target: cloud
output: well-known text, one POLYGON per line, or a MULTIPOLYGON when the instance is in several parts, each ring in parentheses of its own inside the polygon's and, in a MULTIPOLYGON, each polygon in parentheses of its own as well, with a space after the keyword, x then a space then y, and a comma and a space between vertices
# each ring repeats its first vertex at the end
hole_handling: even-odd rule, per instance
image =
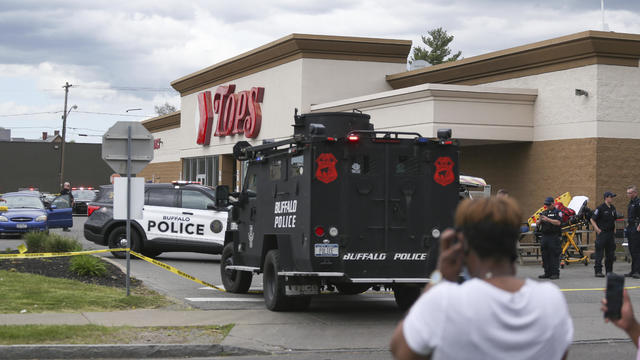
MULTIPOLYGON (((38 112, 44 109, 61 111, 64 93, 61 86, 67 81, 75 85, 69 93, 69 101, 79 106, 78 110, 122 114, 129 108, 144 108, 136 114, 153 115, 153 106, 166 102, 179 107, 179 96, 169 88, 171 81, 292 33, 303 33, 408 39, 418 46, 427 30, 442 26, 455 38, 450 47, 467 57, 591 29, 600 29, 600 0, 548 0, 524 1, 502 0, 397 0, 393 2, 382 0, 275 0, 271 1, 237 0, 230 2, 202 0, 183 1, 131 0, 114 0, 107 2, 88 2, 84 0, 3 0, 0 13, 0 113, 38 112)), ((611 31, 640 33, 640 1, 607 0, 605 17, 611 31)), ((139 118, 79 113, 70 115, 70 122, 81 121, 89 128, 105 129, 115 121, 139 118)), ((0 127, 26 121, 44 126, 59 126, 59 114, 21 119, 0 118, 0 127)))

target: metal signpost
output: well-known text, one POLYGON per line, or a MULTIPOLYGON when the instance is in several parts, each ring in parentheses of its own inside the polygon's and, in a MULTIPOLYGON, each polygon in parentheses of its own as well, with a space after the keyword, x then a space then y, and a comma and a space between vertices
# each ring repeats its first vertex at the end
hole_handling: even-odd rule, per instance
MULTIPOLYGON (((131 242, 131 173, 135 174, 142 170, 153 158, 153 137, 149 131, 139 122, 132 122, 120 121, 115 124, 103 135, 102 150, 102 158, 117 174, 126 174, 127 178, 127 202, 126 235, 127 247, 130 248, 131 242)), ((126 257, 126 293, 128 297, 130 293, 130 254, 127 250, 126 257)))

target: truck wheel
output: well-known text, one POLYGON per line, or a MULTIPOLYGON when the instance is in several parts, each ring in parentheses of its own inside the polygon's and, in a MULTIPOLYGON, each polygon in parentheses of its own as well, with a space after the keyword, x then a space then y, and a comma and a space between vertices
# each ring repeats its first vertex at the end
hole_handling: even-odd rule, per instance
POLYGON ((225 288, 228 292, 235 293, 247 293, 250 287, 252 279, 252 274, 251 272, 226 269, 227 266, 233 265, 233 243, 229 243, 223 248, 220 265, 220 272, 222 281, 225 288))
POLYGON ((404 311, 408 310, 418 298, 420 296, 422 288, 417 286, 405 285, 397 285, 393 287, 394 295, 396 303, 401 310, 404 311))
POLYGON ((263 276, 263 293, 266 307, 270 310, 275 311, 300 310, 308 305, 308 300, 304 300, 305 296, 297 300, 292 297, 287 297, 285 293, 284 277, 278 276, 279 262, 279 250, 275 249, 269 251, 266 255, 264 263, 263 276), (305 301, 307 302, 305 306, 305 301))
POLYGON ((368 290, 371 286, 370 284, 362 284, 348 283, 344 283, 342 284, 335 284, 336 289, 337 289, 340 294, 349 295, 354 295, 362 293, 368 290))
MULTIPOLYGON (((113 249, 116 248, 127 248, 126 233, 126 226, 119 226, 112 231, 109 236, 108 242, 109 248, 113 249)), ((130 249, 136 252, 141 252, 141 244, 140 237, 136 230, 132 228, 131 231, 131 244, 130 249)), ((126 252, 120 251, 111 251, 112 255, 117 258, 123 259, 126 258, 126 252)), ((134 255, 132 258, 136 258, 134 255)))

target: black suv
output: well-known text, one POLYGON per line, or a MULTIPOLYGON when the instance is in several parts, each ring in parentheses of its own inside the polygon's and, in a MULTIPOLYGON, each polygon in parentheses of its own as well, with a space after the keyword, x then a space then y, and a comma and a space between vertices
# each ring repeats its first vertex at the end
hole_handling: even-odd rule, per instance
MULTIPOLYGON (((162 184, 145 184, 143 215, 142 219, 132 219, 131 249, 153 258, 163 252, 194 252, 220 254, 223 247, 228 215, 226 203, 216 202, 216 191, 209 187, 196 184, 186 184, 178 182, 162 184)), ((127 247, 126 234, 126 220, 113 220, 113 186, 107 185, 101 187, 99 196, 96 201, 89 204, 90 214, 84 226, 84 235, 87 240, 113 249, 127 247)), ((113 251, 113 256, 123 258, 126 253, 113 251)), ((227 187, 219 187, 218 191, 228 192, 227 187)))

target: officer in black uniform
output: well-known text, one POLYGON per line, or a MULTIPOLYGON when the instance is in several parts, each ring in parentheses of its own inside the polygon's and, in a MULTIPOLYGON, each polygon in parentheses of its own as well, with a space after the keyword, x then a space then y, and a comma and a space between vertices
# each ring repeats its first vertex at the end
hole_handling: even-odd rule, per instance
POLYGON ((536 223, 537 229, 542 233, 541 242, 541 248, 544 273, 538 278, 555 280, 559 278, 559 268, 561 249, 561 241, 560 239, 562 214, 553 206, 554 200, 552 197, 547 197, 544 202, 545 208, 541 213, 536 223))
POLYGON ((618 216, 615 207, 612 203, 613 199, 617 194, 607 191, 604 194, 604 202, 596 208, 590 220, 597 235, 595 245, 595 261, 594 268, 596 277, 604 277, 602 270, 602 264, 603 252, 605 257, 605 267, 606 273, 612 272, 612 268, 615 257, 615 248, 616 248, 614 232, 615 228, 615 222, 618 216))
POLYGON ((631 276, 636 279, 640 279, 640 200, 638 197, 638 192, 636 186, 632 185, 627 188, 627 195, 630 200, 628 207, 628 224, 626 229, 628 242, 628 247, 631 257, 631 272, 624 276, 631 276))

